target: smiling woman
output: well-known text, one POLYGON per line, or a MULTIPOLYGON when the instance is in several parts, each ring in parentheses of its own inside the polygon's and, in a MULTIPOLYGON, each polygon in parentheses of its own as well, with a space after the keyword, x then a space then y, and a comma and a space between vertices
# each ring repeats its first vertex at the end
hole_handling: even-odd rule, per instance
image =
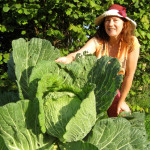
POLYGON ((56 62, 59 62, 67 64, 72 62, 75 58, 77 53, 84 54, 82 53, 86 51, 90 54, 94 54, 98 57, 96 58, 100 58, 103 56, 108 56, 117 58, 119 60, 121 67, 120 72, 117 74, 123 74, 124 78, 121 89, 119 90, 118 88, 118 93, 115 98, 112 104, 108 110, 108 116, 113 117, 117 117, 120 112, 125 111, 130 112, 130 107, 126 104, 125 99, 131 87, 138 60, 139 54, 140 45, 137 38, 134 35, 134 31, 136 28, 136 22, 135 22, 126 15, 126 8, 116 4, 112 4, 109 9, 101 15, 99 16, 95 19, 95 24, 100 27, 99 28, 96 33, 94 37, 89 40, 81 49, 76 52, 72 53, 65 57, 61 57, 56 60, 56 62))

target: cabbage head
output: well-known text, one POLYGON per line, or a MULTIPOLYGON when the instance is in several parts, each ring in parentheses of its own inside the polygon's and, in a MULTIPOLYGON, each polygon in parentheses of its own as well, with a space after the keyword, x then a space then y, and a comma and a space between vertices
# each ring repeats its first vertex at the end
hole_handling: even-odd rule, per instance
POLYGON ((85 89, 80 89, 74 85, 70 84, 70 86, 64 79, 57 75, 49 74, 45 74, 39 82, 38 85, 37 97, 39 101, 41 114, 39 116, 40 121, 43 133, 45 131, 49 134, 60 139, 60 140, 64 142, 68 142, 77 141, 82 139, 87 135, 94 125, 96 120, 96 104, 93 86, 86 87, 86 91, 85 89))

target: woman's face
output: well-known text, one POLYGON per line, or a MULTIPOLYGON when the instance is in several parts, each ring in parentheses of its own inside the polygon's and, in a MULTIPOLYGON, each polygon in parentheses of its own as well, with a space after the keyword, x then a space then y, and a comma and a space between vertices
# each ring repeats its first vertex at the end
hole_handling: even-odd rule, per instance
POLYGON ((105 28, 105 30, 107 34, 108 34, 110 38, 113 37, 117 38, 118 36, 121 32, 123 28, 124 21, 120 18, 115 16, 110 16, 105 18, 105 24, 104 22, 105 28))

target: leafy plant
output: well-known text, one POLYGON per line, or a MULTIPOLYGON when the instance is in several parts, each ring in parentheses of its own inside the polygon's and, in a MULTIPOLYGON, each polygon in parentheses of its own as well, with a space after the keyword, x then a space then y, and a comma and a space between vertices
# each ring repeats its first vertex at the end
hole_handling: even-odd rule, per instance
MULTIPOLYGON (((77 149, 86 150, 101 150, 113 148, 113 150, 118 149, 143 149, 147 150, 150 148, 145 129, 143 113, 139 113, 130 115, 125 118, 121 117, 111 118, 107 117, 106 112, 113 100, 122 81, 122 75, 117 74, 120 69, 120 65, 117 59, 105 56, 98 60, 95 56, 88 55, 82 56, 78 55, 75 61, 67 65, 54 62, 55 59, 60 56, 59 50, 54 48, 49 41, 35 38, 34 38, 27 42, 23 39, 14 40, 12 43, 13 49, 13 53, 8 65, 9 67, 9 77, 17 81, 18 91, 18 95, 13 95, 9 101, 1 101, 4 102, 0 108, 0 143, 1 149, 8 149, 12 150, 16 149, 23 150, 23 149, 30 150, 66 150, 73 150, 77 149), (14 96, 17 96, 15 98, 17 102, 14 102, 14 96)), ((3 100, 9 96, 5 93, 5 97, 2 92, 3 100)))
MULTIPOLYGON (((1 91, 13 90, 13 86, 7 82, 9 82, 6 73, 7 66, 6 61, 9 54, 11 50, 11 41, 18 38, 22 37, 29 40, 33 37, 43 38, 51 41, 54 46, 60 49, 61 55, 65 55, 83 46, 85 42, 95 34, 97 28, 94 23, 94 19, 105 11, 112 4, 119 4, 127 8, 127 16, 133 19, 137 24, 137 28, 135 32, 138 38, 141 45, 140 52, 140 56, 132 87, 130 91, 128 101, 134 105, 141 106, 144 110, 148 108, 138 103, 143 100, 143 95, 145 99, 149 98, 150 74, 150 32, 149 34, 150 26, 149 22, 150 18, 150 0, 127 0, 99 0, 101 1, 93 0, 79 0, 71 0, 67 1, 63 0, 53 0, 49 1, 41 0, 26 0, 22 1, 14 0, 13 1, 7 0, 2 0, 0 7, 1 11, 0 28, 1 35, 0 38, 0 75, 4 79, 0 79, 0 83, 1 91)), ((144 105, 147 105, 147 100, 144 105)))

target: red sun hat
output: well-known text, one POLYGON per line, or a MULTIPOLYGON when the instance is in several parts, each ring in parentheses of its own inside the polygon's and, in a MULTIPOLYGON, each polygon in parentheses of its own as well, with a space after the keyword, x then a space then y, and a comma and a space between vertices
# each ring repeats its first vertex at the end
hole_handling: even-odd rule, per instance
POLYGON ((126 12, 126 8, 122 6, 117 4, 114 4, 110 6, 108 10, 101 15, 95 19, 95 23, 96 25, 100 25, 102 21, 103 21, 105 17, 110 16, 115 16, 119 17, 124 18, 130 22, 134 30, 135 29, 136 29, 137 24, 135 24, 137 23, 128 17, 127 16, 126 12))

